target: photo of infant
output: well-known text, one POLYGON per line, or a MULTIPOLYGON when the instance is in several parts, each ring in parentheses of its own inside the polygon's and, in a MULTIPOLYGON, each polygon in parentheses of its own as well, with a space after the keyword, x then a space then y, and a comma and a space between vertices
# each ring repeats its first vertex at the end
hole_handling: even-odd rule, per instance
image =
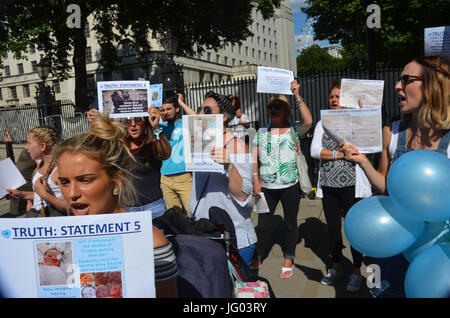
POLYGON ((122 289, 122 276, 121 271, 113 271, 111 272, 104 272, 84 273, 80 274, 80 278, 81 294, 82 298, 123 298, 122 289))
POLYGON ((72 285, 74 284, 73 262, 72 255, 72 242, 59 242, 57 243, 36 243, 36 248, 37 262, 39 274, 39 286, 45 286, 72 285))

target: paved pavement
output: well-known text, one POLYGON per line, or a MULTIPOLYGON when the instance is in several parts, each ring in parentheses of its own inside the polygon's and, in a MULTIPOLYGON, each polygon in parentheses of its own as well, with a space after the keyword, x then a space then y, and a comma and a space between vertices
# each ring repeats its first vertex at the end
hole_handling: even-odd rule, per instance
MULTIPOLYGON (((299 241, 296 249, 295 268, 291 279, 280 279, 279 274, 282 266, 283 256, 279 243, 274 244, 269 255, 264 261, 259 271, 259 275, 268 279, 277 298, 366 298, 370 297, 365 281, 360 291, 356 293, 350 293, 344 290, 352 268, 350 249, 348 243, 344 237, 344 243, 346 247, 343 251, 344 256, 343 267, 346 275, 333 286, 322 286, 319 281, 326 272, 326 265, 328 261, 328 245, 325 219, 323 213, 321 199, 310 200, 302 197, 298 218, 298 225, 299 241)), ((280 242, 279 234, 282 233, 281 223, 282 209, 280 203, 274 215, 274 242, 280 242)), ((0 217, 4 217, 9 210, 9 200, 0 200, 0 217)), ((364 258, 361 274, 367 278, 366 266, 373 263, 369 258, 364 258)), ((252 218, 256 227, 257 223, 257 214, 253 213, 252 218)))

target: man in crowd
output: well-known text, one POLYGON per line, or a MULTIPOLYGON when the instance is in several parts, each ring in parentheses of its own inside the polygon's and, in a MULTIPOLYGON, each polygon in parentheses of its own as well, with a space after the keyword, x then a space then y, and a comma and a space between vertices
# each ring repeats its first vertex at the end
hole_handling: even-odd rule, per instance
POLYGON ((161 115, 165 122, 161 124, 164 134, 168 139, 172 149, 171 157, 163 161, 161 171, 161 186, 167 210, 171 208, 182 214, 186 213, 189 218, 189 200, 192 183, 192 176, 190 172, 186 172, 186 168, 184 158, 183 128, 179 104, 177 96, 172 96, 165 99, 160 109, 161 115))

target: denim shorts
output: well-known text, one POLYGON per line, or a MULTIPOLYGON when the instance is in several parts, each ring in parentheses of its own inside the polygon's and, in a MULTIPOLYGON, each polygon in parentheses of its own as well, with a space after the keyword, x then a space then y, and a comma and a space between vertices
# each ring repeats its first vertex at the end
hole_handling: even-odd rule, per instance
POLYGON ((150 211, 152 214, 152 219, 154 219, 161 216, 165 213, 166 209, 166 205, 163 199, 163 198, 160 199, 145 205, 137 207, 123 207, 129 212, 135 212, 150 211))

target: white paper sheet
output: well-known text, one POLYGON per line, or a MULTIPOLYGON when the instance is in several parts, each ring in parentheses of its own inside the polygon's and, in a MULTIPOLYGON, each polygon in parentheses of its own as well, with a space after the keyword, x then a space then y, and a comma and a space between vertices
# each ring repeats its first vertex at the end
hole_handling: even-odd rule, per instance
POLYGON ((350 108, 360 108, 358 103, 358 99, 361 99, 363 107, 381 107, 382 105, 384 82, 383 80, 370 80, 348 79, 341 79, 340 98, 340 106, 350 108))
POLYGON ((223 147, 223 114, 218 115, 182 115, 183 125, 184 157, 186 165, 186 171, 219 172, 224 173, 224 166, 214 161, 210 155, 211 151, 216 147, 223 147))
POLYGON ((127 298, 155 297, 153 235, 151 212, 141 212, 79 216, 36 218, 0 218, 0 279, 2 290, 6 297, 31 298, 74 298, 119 296, 127 298), (59 252, 60 264, 48 265, 43 254, 50 248, 56 248, 59 252), (94 278, 102 275, 101 281, 94 278))
POLYGON ((257 87, 257 93, 268 93, 275 94, 294 95, 290 89, 291 82, 295 79, 292 71, 278 68, 258 66, 257 87))
POLYGON ((270 212, 265 196, 263 192, 260 193, 255 195, 255 203, 253 207, 253 212, 258 213, 266 213, 270 212))
POLYGON ((321 115, 322 125, 327 134, 339 143, 343 141, 347 144, 351 144, 357 147, 361 153, 372 153, 381 152, 382 148, 382 131, 381 108, 364 108, 360 109, 347 109, 325 110, 321 110, 321 115))
POLYGON ((26 184, 26 181, 20 172, 9 157, 0 162, 0 198, 4 197, 7 193, 6 189, 16 189, 22 185, 26 184))

